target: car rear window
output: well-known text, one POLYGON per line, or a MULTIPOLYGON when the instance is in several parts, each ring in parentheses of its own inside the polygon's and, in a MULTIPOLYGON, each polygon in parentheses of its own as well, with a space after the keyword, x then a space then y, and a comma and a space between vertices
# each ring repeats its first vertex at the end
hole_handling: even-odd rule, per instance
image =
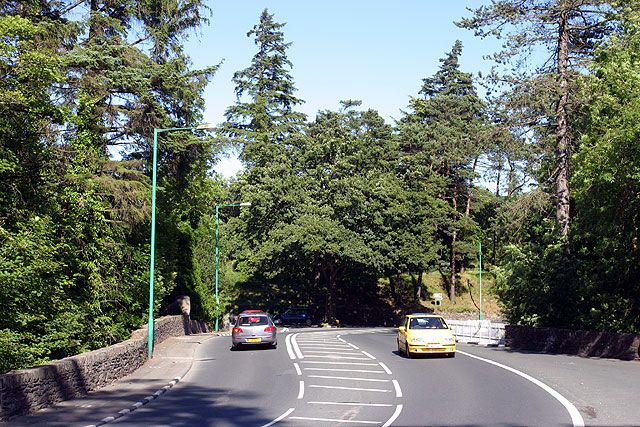
POLYGON ((241 326, 255 326, 266 325, 268 324, 268 320, 267 316, 240 316, 238 324, 241 326))
POLYGON ((446 329, 448 328, 442 319, 435 317, 426 317, 422 318, 416 317, 410 319, 409 328, 412 329, 446 329))

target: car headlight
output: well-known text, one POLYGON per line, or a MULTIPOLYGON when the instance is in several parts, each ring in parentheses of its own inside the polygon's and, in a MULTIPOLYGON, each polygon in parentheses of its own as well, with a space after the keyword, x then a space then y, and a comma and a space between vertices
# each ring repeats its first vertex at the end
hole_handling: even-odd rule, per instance
POLYGON ((451 344, 455 343, 455 338, 453 337, 446 337, 448 338, 444 338, 443 343, 446 344, 451 344))

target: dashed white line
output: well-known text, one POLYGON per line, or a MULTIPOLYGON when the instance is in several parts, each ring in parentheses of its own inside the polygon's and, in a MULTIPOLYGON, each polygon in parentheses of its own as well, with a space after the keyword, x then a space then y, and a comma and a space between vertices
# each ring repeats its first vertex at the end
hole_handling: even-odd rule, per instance
POLYGON ((286 412, 271 422, 264 425, 261 427, 269 427, 277 423, 288 416, 290 414, 294 411, 294 408, 289 408, 286 412))
POLYGON ((382 389, 359 388, 345 387, 335 386, 313 385, 308 386, 311 388, 317 388, 336 389, 343 390, 364 391, 368 391, 377 392, 388 393, 392 390, 382 389))
POLYGON ((300 367, 298 364, 299 363, 294 363, 294 367, 297 373, 297 375, 301 376, 302 374, 300 367))
POLYGON ((377 359, 372 355, 369 353, 365 351, 362 351, 362 353, 371 359, 375 359, 373 360, 377 359))
POLYGON ((518 370, 489 359, 487 359, 459 350, 457 352, 472 358, 483 361, 511 372, 522 377, 538 386, 548 393, 562 404, 569 413, 574 427, 584 427, 584 420, 574 405, 563 396, 551 387, 531 376, 518 370))
POLYGON ((352 349, 350 353, 345 352, 329 351, 319 350, 313 350, 309 349, 305 351, 307 351, 307 356, 311 353, 316 354, 327 354, 346 355, 354 355, 353 351, 352 349))
POLYGON ((392 424, 397 418, 400 414, 403 408, 403 406, 402 404, 398 404, 395 411, 391 418, 382 426, 384 427, 388 427, 392 425, 392 424))
POLYGON ((387 374, 392 375, 392 373, 390 369, 382 362, 379 362, 379 365, 384 369, 387 374))
POLYGON ((338 423, 346 423, 367 424, 382 424, 381 422, 375 421, 348 420, 340 419, 319 418, 305 417, 289 417, 289 419, 292 419, 308 421, 320 421, 338 423))
POLYGON ((359 350, 359 346, 358 348, 357 346, 350 343, 347 343, 349 346, 357 350, 359 350))
POLYGON ((336 402, 314 401, 308 401, 307 404, 331 405, 354 406, 378 407, 391 407, 394 405, 390 404, 369 403, 353 402, 336 402))
POLYGON ((383 379, 370 379, 366 378, 348 377, 333 376, 313 375, 309 375, 309 378, 321 378, 328 379, 349 380, 361 381, 378 382, 389 382, 389 380, 383 379))
POLYGON ((396 393, 396 397, 400 398, 401 396, 402 398, 402 392, 400 388, 400 386, 397 380, 393 379, 392 382, 394 386, 396 393))
POLYGON ((304 381, 300 381, 299 386, 299 391, 297 399, 302 399, 304 395, 304 381))

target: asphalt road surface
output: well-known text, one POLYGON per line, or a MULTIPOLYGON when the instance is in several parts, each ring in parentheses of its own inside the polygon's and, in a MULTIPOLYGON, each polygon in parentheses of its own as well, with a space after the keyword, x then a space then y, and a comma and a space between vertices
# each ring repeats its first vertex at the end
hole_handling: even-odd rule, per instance
POLYGON ((397 353, 394 329, 335 330, 301 329, 279 334, 278 349, 253 348, 232 352, 230 337, 208 340, 198 347, 193 367, 180 383, 159 399, 112 423, 117 425, 192 426, 405 426, 581 426, 584 421, 574 406, 555 390, 521 372, 469 353, 461 345, 455 358, 426 357, 408 359, 397 353))

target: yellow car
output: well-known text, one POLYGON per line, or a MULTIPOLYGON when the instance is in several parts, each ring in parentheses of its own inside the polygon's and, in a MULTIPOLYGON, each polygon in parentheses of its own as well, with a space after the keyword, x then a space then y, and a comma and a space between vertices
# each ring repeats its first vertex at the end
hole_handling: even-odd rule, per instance
POLYGON ((415 313, 406 316, 402 325, 398 328, 397 343, 399 352, 403 353, 409 358, 417 354, 445 354, 450 357, 455 357, 456 345, 455 337, 452 331, 444 319, 440 316, 432 314, 420 313, 415 313))

